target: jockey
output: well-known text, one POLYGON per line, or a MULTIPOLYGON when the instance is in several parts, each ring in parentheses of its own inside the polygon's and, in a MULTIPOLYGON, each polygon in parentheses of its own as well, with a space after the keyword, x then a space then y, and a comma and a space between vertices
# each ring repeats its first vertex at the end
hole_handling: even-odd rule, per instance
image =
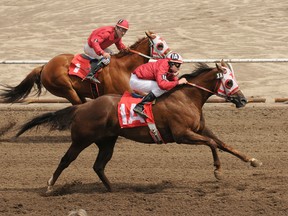
POLYGON ((147 116, 144 112, 144 104, 151 102, 155 99, 169 90, 173 88, 178 85, 184 84, 188 83, 187 82, 186 78, 182 78, 179 80, 177 76, 179 73, 179 69, 183 61, 182 57, 176 52, 172 52, 167 55, 167 58, 158 60, 155 62, 149 62, 138 67, 135 70, 131 75, 130 81, 130 85, 131 89, 140 92, 149 93, 143 97, 141 102, 136 105, 133 111, 138 114, 143 118, 147 118, 147 116))
POLYGON ((116 26, 107 26, 101 27, 92 31, 84 47, 84 53, 92 59, 90 61, 91 69, 89 73, 86 78, 93 82, 100 83, 98 79, 96 79, 94 75, 99 69, 104 67, 109 64, 112 52, 108 47, 115 43, 118 50, 122 50, 127 48, 122 42, 122 38, 125 34, 129 28, 129 24, 127 20, 120 19, 116 24, 116 26))

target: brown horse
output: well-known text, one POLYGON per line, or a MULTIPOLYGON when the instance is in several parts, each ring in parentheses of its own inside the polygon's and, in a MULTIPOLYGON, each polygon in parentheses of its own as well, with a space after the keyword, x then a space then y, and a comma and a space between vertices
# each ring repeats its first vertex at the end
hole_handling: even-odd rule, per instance
MULTIPOLYGON (((246 162, 250 162, 251 166, 260 166, 261 162, 253 158, 247 156, 234 149, 219 139, 206 127, 202 111, 202 107, 209 97, 214 94, 224 97, 235 104, 237 108, 245 106, 247 102, 245 97, 238 87, 234 75, 233 69, 222 62, 221 65, 216 64, 217 68, 210 68, 205 64, 201 64, 193 73, 182 75, 188 80, 189 84, 176 87, 158 98, 156 103, 152 108, 155 119, 156 125, 164 141, 167 143, 175 142, 181 144, 206 145, 210 147, 213 156, 215 169, 214 174, 218 180, 221 176, 221 165, 216 148, 228 152, 246 162)), ((71 106, 61 110, 44 114, 37 117, 23 125, 15 137, 36 126, 43 124, 50 124, 51 128, 61 130, 71 128, 72 144, 66 153, 52 176, 48 181, 48 191, 50 191, 63 170, 69 166, 71 162, 75 160, 81 151, 95 142, 99 149, 98 155, 93 168, 107 189, 111 191, 111 185, 104 172, 105 166, 112 157, 114 146, 118 137, 121 136, 138 142, 147 143, 155 143, 150 135, 148 127, 124 128, 120 128, 117 112, 117 107, 122 95, 105 95, 81 105, 71 106)))
POLYGON ((141 39, 124 51, 120 52, 116 55, 112 55, 110 64, 102 70, 98 77, 101 83, 97 85, 98 92, 95 96, 91 90, 92 84, 87 80, 82 81, 82 79, 76 76, 72 76, 68 75, 69 66, 74 56, 73 54, 61 54, 53 58, 46 64, 33 69, 20 84, 14 87, 5 85, 0 97, 5 103, 12 103, 26 99, 35 83, 37 86, 37 92, 34 94, 40 97, 42 85, 51 93, 56 96, 65 98, 74 105, 86 102, 86 98, 94 98, 100 95, 112 93, 122 94, 126 91, 131 91, 129 84, 130 76, 134 69, 140 65, 148 62, 149 58, 158 58, 163 56, 169 52, 170 50, 167 44, 160 36, 150 32, 145 32, 147 36, 141 39))

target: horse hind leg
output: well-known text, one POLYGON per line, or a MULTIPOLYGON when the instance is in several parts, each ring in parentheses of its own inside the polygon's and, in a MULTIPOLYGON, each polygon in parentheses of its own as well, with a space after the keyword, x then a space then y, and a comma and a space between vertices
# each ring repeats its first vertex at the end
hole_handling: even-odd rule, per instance
POLYGON ((112 190, 111 184, 107 177, 106 176, 104 171, 105 167, 112 157, 114 149, 115 144, 117 139, 117 137, 109 137, 111 138, 106 138, 106 139, 100 142, 97 142, 97 145, 99 149, 98 155, 94 164, 93 167, 94 170, 104 185, 109 192, 113 191, 112 190))
POLYGON ((57 168, 47 183, 47 189, 46 193, 50 193, 53 192, 53 187, 59 177, 63 171, 65 169, 73 162, 84 149, 90 145, 90 144, 85 145, 73 142, 72 143, 71 145, 65 154, 62 158, 57 168))
POLYGON ((86 102, 86 99, 82 97, 80 97, 74 89, 72 89, 68 91, 67 94, 65 94, 66 99, 73 105, 82 104, 86 102))

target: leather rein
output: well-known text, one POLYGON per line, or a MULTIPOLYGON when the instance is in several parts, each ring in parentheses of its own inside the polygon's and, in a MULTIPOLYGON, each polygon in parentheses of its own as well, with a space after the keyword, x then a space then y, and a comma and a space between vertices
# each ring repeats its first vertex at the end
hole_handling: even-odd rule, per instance
POLYGON ((129 49, 129 51, 135 54, 137 54, 141 56, 149 59, 154 59, 152 57, 144 54, 135 50, 129 49))
MULTIPOLYGON (((229 96, 225 96, 218 93, 214 91, 214 92, 206 88, 193 83, 188 82, 187 84, 189 85, 197 88, 210 93, 217 96, 224 98, 227 100, 231 100, 228 98, 230 98, 229 96)), ((215 89, 218 89, 220 86, 220 81, 219 79, 215 89)))

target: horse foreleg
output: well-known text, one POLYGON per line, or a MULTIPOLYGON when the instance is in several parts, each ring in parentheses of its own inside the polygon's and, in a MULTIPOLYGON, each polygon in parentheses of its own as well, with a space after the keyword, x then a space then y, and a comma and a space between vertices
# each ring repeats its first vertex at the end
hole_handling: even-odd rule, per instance
POLYGON ((221 169, 221 165, 217 150, 217 144, 214 140, 209 137, 206 137, 191 131, 183 135, 179 135, 180 139, 179 138, 179 143, 191 144, 200 145, 205 145, 209 146, 212 152, 213 159, 215 168, 214 173, 215 177, 220 180, 222 177, 221 178, 222 173, 221 169))
POLYGON ((222 178, 222 174, 220 161, 217 151, 217 147, 216 149, 214 145, 212 146, 210 146, 212 153, 214 162, 214 166, 217 168, 214 170, 214 176, 219 180, 223 179, 222 178))
POLYGON ((48 180, 47 185, 47 192, 45 193, 49 193, 53 191, 53 187, 55 183, 64 169, 68 167, 78 156, 82 150, 86 148, 88 145, 85 146, 81 145, 77 145, 77 144, 72 142, 71 146, 69 148, 65 154, 62 158, 57 168, 50 179, 48 180))
POLYGON ((245 162, 250 162, 250 165, 254 167, 257 167, 262 165, 262 162, 254 158, 246 156, 246 155, 236 150, 230 146, 226 144, 219 139, 218 138, 211 130, 206 127, 205 127, 202 134, 206 136, 211 138, 212 139, 217 143, 217 147, 222 150, 227 152, 239 158, 245 162))
POLYGON ((117 137, 110 137, 112 138, 107 138, 107 139, 100 142, 97 142, 97 145, 99 149, 98 155, 94 164, 93 168, 96 173, 108 191, 111 192, 112 190, 111 184, 107 177, 106 176, 104 171, 105 169, 106 164, 109 162, 112 157, 114 149, 115 144, 117 139, 117 137))

